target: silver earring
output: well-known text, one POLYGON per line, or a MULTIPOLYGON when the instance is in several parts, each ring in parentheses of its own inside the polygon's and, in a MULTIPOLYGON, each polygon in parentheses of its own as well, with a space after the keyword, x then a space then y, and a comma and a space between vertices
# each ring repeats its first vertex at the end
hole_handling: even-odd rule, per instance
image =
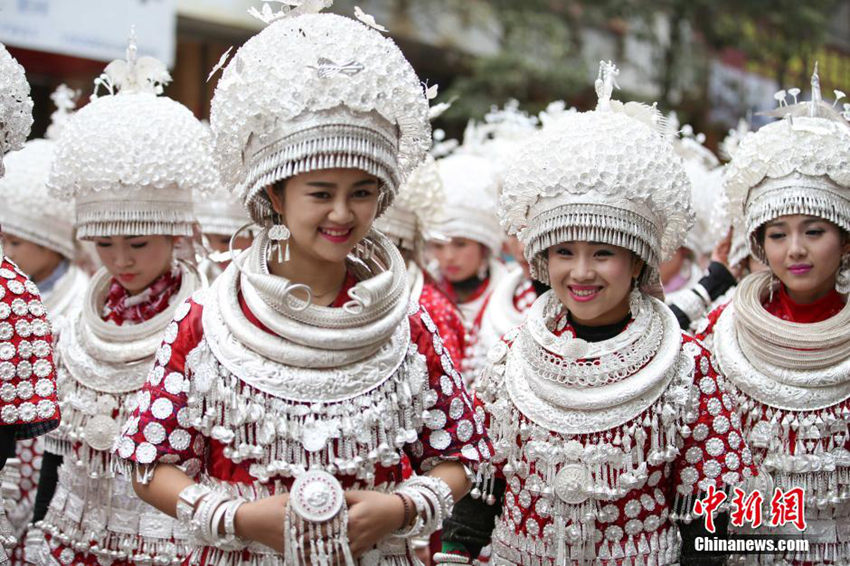
POLYGON ((632 281, 633 283, 632 289, 629 296, 629 306, 632 317, 636 316, 640 307, 641 302, 642 298, 642 293, 640 289, 636 279, 632 281))
POLYGON ((842 257, 836 278, 835 287, 836 291, 841 294, 846 294, 850 293, 850 254, 847 254, 842 257))
POLYGON ((487 277, 489 265, 485 260, 479 267, 477 273, 477 275, 478 279, 483 280, 487 277))
POLYGON ((290 258, 289 245, 289 240, 291 233, 287 226, 283 223, 282 219, 279 215, 275 215, 274 224, 269 228, 268 235, 269 239, 274 242, 277 249, 277 259, 278 263, 288 262, 290 258), (285 254, 283 247, 283 242, 285 242, 285 254))
POLYGON ((769 287, 769 295, 768 302, 772 302, 774 297, 774 292, 776 288, 779 281, 773 272, 771 272, 769 287))

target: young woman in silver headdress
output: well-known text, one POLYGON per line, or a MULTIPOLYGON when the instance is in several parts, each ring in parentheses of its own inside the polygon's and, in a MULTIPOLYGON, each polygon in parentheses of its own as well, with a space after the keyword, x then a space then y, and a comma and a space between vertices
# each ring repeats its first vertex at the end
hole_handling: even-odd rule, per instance
POLYGON ((267 14, 272 22, 238 50, 223 72, 213 100, 211 121, 224 180, 235 190, 263 230, 207 291, 182 306, 117 451, 138 466, 137 494, 191 527, 195 545, 190 564, 364 564, 414 564, 408 540, 436 530, 469 486, 468 469, 490 453, 482 424, 427 311, 411 301, 404 262, 394 244, 371 227, 375 218, 390 204, 401 181, 423 158, 429 145, 428 106, 420 81, 395 44, 365 23, 337 15, 314 13, 314 2, 267 14), (405 478, 410 466, 419 475, 405 478))
POLYGON ((448 155, 437 160, 437 166, 446 196, 441 212, 432 227, 435 238, 429 243, 429 253, 436 262, 440 287, 461 311, 466 329, 465 349, 461 366, 465 378, 469 381, 480 371, 483 360, 477 358, 475 346, 482 317, 494 288, 507 272, 500 258, 503 234, 498 222, 496 203, 499 187, 499 179, 496 167, 482 154, 474 123, 467 127, 463 144, 448 155))
POLYGON ((847 119, 822 101, 817 73, 812 78, 812 101, 779 108, 776 114, 784 117, 743 138, 728 167, 724 186, 733 210, 742 212, 750 251, 770 268, 741 280, 731 302, 711 313, 701 338, 712 341, 719 369, 731 384, 730 392, 737 398, 742 425, 760 472, 752 487, 759 489, 766 505, 774 510, 764 516, 765 525, 754 531, 758 534, 799 534, 799 525, 781 524, 772 529, 766 526, 780 518, 781 500, 772 505, 775 493, 802 488, 806 530, 802 535, 810 540, 808 552, 761 558, 765 562, 782 559, 795 564, 844 564, 850 560, 850 415, 850 311, 845 298, 850 287, 850 129, 847 119))
MULTIPOLYGON (((58 426, 60 417, 56 396, 50 327, 37 288, 18 267, 4 256, 2 235, 0 235, 0 382, 0 470, 4 466, 8 457, 14 456, 16 440, 30 439, 44 434, 58 426)), ((5 173, 4 157, 7 152, 21 149, 32 125, 32 102, 29 96, 29 87, 23 69, 0 43, 0 179, 5 173)), ((6 548, 10 549, 18 542, 4 514, 5 506, 0 492, 0 564, 7 559, 6 548)))
POLYGON ((135 497, 125 463, 110 452, 125 421, 141 399, 136 396, 152 367, 163 334, 172 335, 175 328, 169 326, 175 309, 203 284, 195 268, 175 258, 175 247, 180 239, 193 236, 195 225, 192 203, 193 191, 213 190, 218 181, 207 131, 188 109, 167 97, 156 96, 169 79, 165 66, 150 57, 137 57, 135 41, 131 39, 127 60, 113 62, 95 83, 108 89, 74 115, 58 140, 48 185, 56 197, 75 200, 75 232, 79 239, 93 241, 103 266, 92 278, 84 297, 60 335, 56 350, 63 420, 58 430, 48 438, 46 449, 63 456, 54 493, 44 519, 35 525, 45 533, 36 564, 113 565, 147 563, 180 564, 186 552, 187 528, 135 497))
MULTIPOLYGON (((58 108, 53 114, 46 138, 28 141, 22 149, 6 157, 6 176, 0 179, 0 197, 4 204, 0 212, 0 225, 4 228, 5 252, 39 287, 43 303, 52 324, 52 336, 55 341, 65 319, 82 299, 89 277, 76 264, 77 255, 73 232, 73 205, 55 198, 48 194, 46 183, 53 157, 56 140, 74 105, 72 90, 62 84, 52 96, 58 108)), ((4 483, 15 485, 16 490, 13 511, 9 516, 19 539, 33 517, 33 507, 43 455, 43 442, 38 438, 18 443, 14 460, 10 460, 4 472, 4 483)), ((23 544, 19 543, 14 552, 12 564, 23 564, 23 544)))
POLYGON ((492 540, 493 564, 620 565, 663 565, 680 563, 680 521, 692 524, 694 503, 703 491, 723 491, 750 473, 750 456, 740 435, 732 401, 711 363, 709 351, 681 331, 673 313, 657 298, 659 261, 680 244, 691 218, 688 183, 680 161, 659 131, 655 108, 610 100, 616 68, 604 62, 596 85, 600 100, 595 111, 571 114, 536 135, 522 148, 508 172, 499 207, 503 227, 521 237, 533 276, 553 287, 534 302, 525 321, 494 347, 476 393, 484 403, 495 450, 492 463, 482 467, 481 491, 473 490, 444 528, 444 553, 436 557, 438 563, 460 562, 492 540), (501 508, 501 517, 486 525, 487 505, 474 505, 476 495, 501 508))
POLYGON ((427 154, 425 160, 411 174, 408 179, 400 188, 392 206, 375 222, 375 227, 395 243, 406 263, 412 300, 418 302, 428 312, 437 328, 443 343, 456 367, 460 367, 465 352, 466 328, 459 310, 425 268, 424 250, 428 231, 435 223, 445 201, 444 189, 435 160, 427 154))

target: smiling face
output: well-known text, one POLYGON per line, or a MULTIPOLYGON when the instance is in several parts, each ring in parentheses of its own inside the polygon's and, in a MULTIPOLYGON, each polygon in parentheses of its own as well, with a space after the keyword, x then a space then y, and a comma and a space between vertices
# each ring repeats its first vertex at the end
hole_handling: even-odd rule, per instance
POLYGON ((4 239, 5 243, 4 250, 7 256, 14 262, 37 284, 49 277, 62 261, 63 256, 57 252, 28 240, 5 234, 4 239))
POLYGON ((548 268, 550 284, 560 301, 570 312, 574 321, 587 326, 599 326, 617 323, 629 313, 629 294, 632 288, 632 282, 640 273, 644 263, 629 250, 613 245, 589 242, 566 242, 548 248, 548 268))
POLYGON ((842 256, 850 252, 850 245, 845 234, 834 224, 818 217, 802 215, 791 215, 778 218, 766 224, 763 230, 763 246, 770 269, 784 285, 790 297, 799 304, 807 304, 825 296, 833 289, 842 256))
POLYGON ((481 267, 487 259, 487 248, 479 242, 466 238, 454 237, 448 242, 442 242, 436 241, 429 244, 430 251, 438 263, 441 275, 451 283, 457 283, 468 279, 476 275, 481 267))
POLYGON ((140 293, 153 283, 156 279, 170 268, 172 262, 174 246, 174 237, 161 235, 130 237, 118 236, 94 238, 95 248, 102 263, 112 276, 132 295, 140 293))
POLYGON ((354 247, 369 232, 378 210, 379 185, 376 177, 361 170, 336 168, 300 174, 266 190, 274 209, 282 218, 284 223, 290 230, 290 266, 294 269, 304 262, 314 265, 321 263, 341 264, 354 247))

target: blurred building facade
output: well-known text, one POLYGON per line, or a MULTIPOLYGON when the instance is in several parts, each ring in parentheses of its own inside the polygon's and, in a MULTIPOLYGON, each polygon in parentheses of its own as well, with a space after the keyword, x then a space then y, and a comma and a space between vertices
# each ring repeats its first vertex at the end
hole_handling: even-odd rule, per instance
MULTIPOLYGON (((247 12, 262 5, 256 0, 25 0, 0 0, 0 39, 26 68, 36 106, 36 121, 32 135, 42 135, 52 112, 48 95, 62 81, 82 92, 82 103, 88 99, 94 79, 110 59, 122 56, 131 23, 135 23, 141 54, 151 53, 168 62, 174 79, 165 92, 185 104, 201 118, 207 117, 217 75, 207 80, 209 72, 230 47, 237 47, 264 25, 247 12), (18 21, 57 27, 46 39, 35 40, 18 21), (74 5, 75 14, 67 14, 67 5, 74 5)), ((470 73, 475 59, 498 53, 504 24, 494 4, 483 0, 336 0, 331 11, 351 15, 356 3, 388 29, 424 79, 445 89, 457 78, 470 73)), ((674 104, 686 102, 682 94, 695 84, 703 85, 713 120, 731 125, 740 116, 772 100, 772 93, 780 88, 769 70, 733 50, 712 53, 700 41, 699 30, 678 29, 683 59, 696 62, 678 69, 668 97, 674 104)), ((598 60, 613 59, 620 65, 619 85, 630 93, 651 101, 659 97, 659 83, 645 79, 657 71, 658 49, 671 36, 671 22, 660 12, 656 18, 641 23, 614 21, 580 28, 585 84, 592 84, 598 60)), ((832 21, 829 40, 816 54, 823 84, 848 87, 850 77, 850 0, 841 2, 832 21)), ((789 62, 790 69, 810 68, 812 61, 799 59, 789 62)))

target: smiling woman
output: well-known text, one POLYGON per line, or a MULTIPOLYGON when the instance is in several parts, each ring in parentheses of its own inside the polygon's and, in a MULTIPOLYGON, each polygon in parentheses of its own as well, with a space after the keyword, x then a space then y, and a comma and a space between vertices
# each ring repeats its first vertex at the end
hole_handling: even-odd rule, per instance
MULTIPOLYGON (((507 333, 488 355, 489 364, 476 388, 489 418, 491 438, 498 449, 491 463, 482 467, 480 487, 460 503, 444 529, 444 548, 475 557, 483 545, 491 542, 494 564, 616 564, 636 562, 661 566, 688 562, 680 558, 680 519, 690 524, 694 498, 703 490, 727 489, 752 473, 749 456, 711 363, 709 351, 681 331, 673 314, 656 296, 661 258, 679 248, 691 218, 689 182, 670 144, 659 132, 656 110, 634 103, 623 104, 610 98, 616 68, 604 63, 597 84, 599 102, 596 111, 570 114, 532 137, 509 166, 500 201, 501 224, 520 238, 533 277, 552 286, 531 305, 525 323, 507 333), (484 502, 505 506, 503 512, 489 510, 484 502)), ((459 562, 454 556, 438 555, 437 562, 459 562)))
POLYGON ((428 312, 410 299, 405 262, 391 241, 371 227, 392 202, 401 182, 423 159, 429 143, 428 104, 419 79, 393 42, 360 22, 337 15, 313 13, 319 3, 305 3, 280 16, 242 46, 225 69, 212 102, 211 122, 223 175, 261 230, 249 248, 237 256, 211 287, 183 305, 116 450, 136 467, 135 488, 138 496, 187 525, 197 544, 187 561, 193 565, 345 564, 415 565, 410 539, 435 531, 469 487, 468 473, 492 452, 482 424, 428 312))

